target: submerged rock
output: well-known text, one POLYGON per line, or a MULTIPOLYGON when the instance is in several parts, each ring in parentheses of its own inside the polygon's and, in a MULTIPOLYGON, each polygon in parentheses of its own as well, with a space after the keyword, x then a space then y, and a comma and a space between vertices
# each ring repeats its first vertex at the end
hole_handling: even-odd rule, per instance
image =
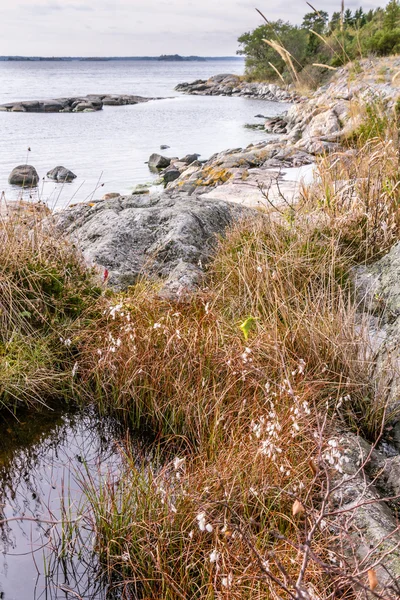
POLYGON ((53 169, 47 173, 47 177, 52 180, 59 182, 70 182, 76 178, 77 176, 71 171, 62 166, 58 166, 53 169))
POLYGON ((202 277, 202 266, 209 260, 218 237, 248 209, 223 201, 208 200, 180 193, 176 195, 165 193, 157 196, 145 195, 124 196, 88 204, 76 205, 55 215, 57 226, 72 239, 82 251, 87 261, 108 270, 110 284, 117 289, 124 289, 135 283, 140 274, 164 280, 163 290, 166 295, 178 296, 186 291, 194 291, 202 277))
POLYGON ((14 168, 11 173, 8 179, 9 184, 14 185, 18 185, 24 187, 36 187, 39 181, 39 176, 36 170, 33 166, 29 165, 21 165, 14 168))

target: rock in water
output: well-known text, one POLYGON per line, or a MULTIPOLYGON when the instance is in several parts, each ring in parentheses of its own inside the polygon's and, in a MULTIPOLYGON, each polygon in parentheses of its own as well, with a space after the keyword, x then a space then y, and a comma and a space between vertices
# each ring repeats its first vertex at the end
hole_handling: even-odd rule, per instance
POLYGON ((36 187, 39 181, 39 176, 36 170, 33 166, 29 165, 21 165, 14 168, 9 176, 8 181, 11 185, 18 185, 24 187, 36 187))
POLYGON ((171 159, 163 156, 156 153, 153 153, 150 157, 148 161, 148 164, 150 168, 162 169, 167 167, 171 164, 171 159))
POLYGON ((73 172, 69 170, 62 166, 58 166, 53 169, 47 173, 47 177, 52 180, 59 182, 70 182, 77 177, 73 172))
POLYGON ((82 250, 87 262, 98 265, 109 272, 109 284, 118 289, 124 289, 133 284, 141 274, 164 280, 164 293, 175 298, 184 292, 193 291, 200 282, 203 274, 202 267, 210 257, 219 236, 223 234, 226 228, 242 215, 254 212, 226 201, 204 200, 200 197, 190 197, 182 193, 164 193, 159 195, 134 195, 99 201, 94 203, 77 205, 55 215, 57 225, 82 250))
POLYGON ((189 154, 187 155, 181 159, 179 160, 187 165, 189 165, 196 161, 199 158, 200 154, 189 154))

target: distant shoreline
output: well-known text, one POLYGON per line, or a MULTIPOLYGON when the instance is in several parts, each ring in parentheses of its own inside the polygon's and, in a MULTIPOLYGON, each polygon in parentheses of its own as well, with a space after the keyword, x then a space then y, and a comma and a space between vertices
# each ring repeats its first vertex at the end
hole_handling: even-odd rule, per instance
POLYGON ((30 57, 24 56, 0 56, 0 62, 13 62, 22 61, 37 62, 48 61, 55 62, 88 61, 92 62, 119 61, 147 61, 170 62, 195 62, 218 61, 233 61, 231 60, 243 61, 244 59, 239 56, 224 56, 218 57, 212 56, 208 57, 196 56, 166 55, 162 55, 158 56, 142 56, 120 57, 48 57, 34 56, 30 57))

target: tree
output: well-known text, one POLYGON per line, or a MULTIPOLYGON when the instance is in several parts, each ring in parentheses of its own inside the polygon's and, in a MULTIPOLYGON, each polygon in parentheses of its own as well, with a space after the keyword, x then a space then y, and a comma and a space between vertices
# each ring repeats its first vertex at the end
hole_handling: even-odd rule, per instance
POLYGON ((391 0, 386 7, 383 22, 384 31, 385 30, 389 32, 395 29, 399 25, 400 17, 400 6, 398 0, 391 0))
POLYGON ((293 57, 294 66, 299 70, 304 63, 306 54, 308 37, 306 31, 298 27, 279 20, 268 25, 261 25, 251 32, 248 32, 239 37, 238 41, 241 46, 237 54, 244 54, 246 58, 246 72, 251 78, 261 80, 273 80, 278 78, 274 68, 270 66, 269 62, 282 74, 286 73, 287 66, 282 57, 272 48, 264 42, 265 39, 275 41, 288 50, 293 57))
POLYGON ((359 9, 355 11, 354 16, 354 21, 357 27, 359 28, 363 27, 366 23, 366 15, 365 15, 362 7, 359 8, 359 9))
POLYGON ((334 31, 340 27, 341 12, 334 12, 332 15, 330 22, 329 20, 328 30, 329 28, 329 33, 333 33, 334 31))
POLYGON ((317 12, 312 12, 308 13, 304 16, 302 24, 302 28, 309 32, 307 47, 307 55, 310 56, 314 55, 317 52, 320 45, 320 41, 318 37, 312 32, 315 32, 320 35, 324 33, 329 17, 328 13, 324 11, 317 12))
POLYGON ((345 26, 352 26, 354 23, 354 18, 350 9, 346 9, 344 13, 344 22, 345 26))

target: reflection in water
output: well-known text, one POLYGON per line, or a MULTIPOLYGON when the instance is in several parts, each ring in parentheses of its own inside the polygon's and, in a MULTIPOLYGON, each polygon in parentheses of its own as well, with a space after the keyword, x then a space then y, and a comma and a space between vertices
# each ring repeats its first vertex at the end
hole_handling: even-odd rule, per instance
POLYGON ((0 595, 4 600, 80 598, 94 600, 101 600, 106 597, 106 589, 97 576, 98 568, 97 558, 92 547, 92 536, 90 528, 86 528, 84 518, 80 522, 80 526, 69 535, 68 520, 74 520, 82 514, 82 494, 79 482, 87 468, 94 479, 110 473, 118 473, 119 457, 116 425, 109 420, 98 418, 93 411, 66 415, 56 411, 20 415, 20 420, 10 419, 1 421, 0 454, 0 519, 25 518, 1 523, 0 529, 0 595))

